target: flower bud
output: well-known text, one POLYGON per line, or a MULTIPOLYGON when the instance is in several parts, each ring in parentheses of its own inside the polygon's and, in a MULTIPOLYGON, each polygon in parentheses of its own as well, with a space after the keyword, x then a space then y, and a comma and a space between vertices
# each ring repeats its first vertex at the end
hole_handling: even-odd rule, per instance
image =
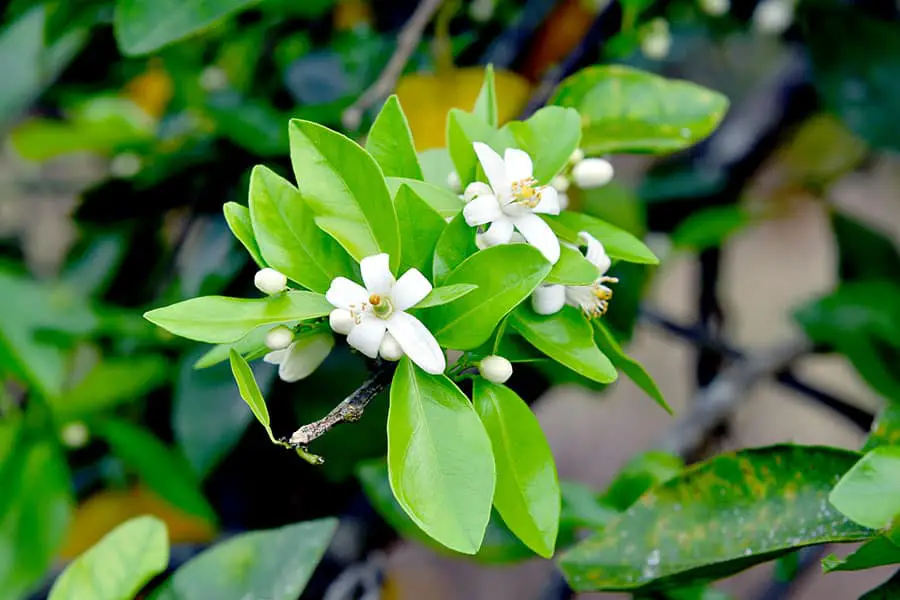
POLYGON ((461 191, 462 187, 460 178, 457 172, 454 170, 447 175, 447 185, 453 192, 458 194, 461 191))
POLYGON ((355 324, 355 321, 352 315, 348 310, 337 308, 332 311, 329 315, 329 324, 333 331, 339 334, 348 335, 355 324))
POLYGON ((494 193, 490 186, 482 182, 473 182, 466 187, 463 198, 466 203, 470 202, 476 198, 485 195, 490 195, 494 193))
POLYGON ((716 17, 725 15, 730 9, 730 0, 699 0, 699 4, 702 11, 711 16, 716 17))
POLYGON ((228 87, 229 83, 226 71, 220 67, 214 66, 208 66, 201 71, 199 81, 201 87, 206 91, 211 92, 220 91, 228 87))
POLYGON ((613 167, 609 161, 599 158, 590 158, 581 161, 574 166, 572 172, 573 179, 577 186, 583 189, 588 189, 600 187, 607 184, 612 180, 614 173, 613 167))
POLYGON ((65 425, 60 432, 63 443, 69 448, 76 449, 83 447, 89 441, 89 432, 84 422, 80 421, 74 421, 65 425))
POLYGON ((493 15, 496 7, 496 0, 473 0, 469 7, 469 15, 476 23, 485 23, 489 21, 493 15))
POLYGON ((110 163, 109 168, 110 174, 114 177, 122 179, 127 179, 132 177, 139 173, 143 165, 143 162, 140 156, 132 152, 124 152, 115 156, 110 163))
POLYGON ((561 210, 566 210, 569 205, 569 198, 567 194, 562 192, 558 192, 557 199, 560 209, 561 210))
POLYGON ((556 175, 551 181, 551 186, 559 192, 564 194, 568 190, 571 182, 568 177, 561 175, 556 175))
POLYGON ((491 382, 499 384, 505 383, 512 375, 513 369, 511 362, 502 356, 494 355, 490 355, 481 360, 478 366, 480 374, 486 379, 491 382))
POLYGON ((269 295, 275 294, 284 290, 287 286, 287 279, 284 274, 274 269, 266 267, 260 270, 255 274, 254 281, 255 286, 262 292, 269 295))
POLYGON ((774 35, 780 35, 789 28, 793 20, 794 14, 794 8, 792 3, 788 0, 764 0, 757 5, 753 15, 753 22, 754 26, 760 33, 774 35))
POLYGON ((265 340, 265 345, 271 350, 280 350, 286 348, 293 341, 294 335, 293 331, 289 328, 282 325, 271 329, 267 334, 265 340))
POLYGON ((658 18, 651 21, 648 29, 641 39, 641 51, 647 58, 655 60, 661 60, 666 58, 669 54, 671 47, 672 39, 669 29, 668 22, 664 19, 658 18))
POLYGON ((397 341, 390 333, 386 333, 379 348, 379 355, 385 360, 392 361, 397 361, 404 356, 404 352, 397 341))
POLYGON ((550 315, 559 312, 565 304, 565 286, 561 285, 541 285, 533 293, 531 298, 533 310, 538 314, 543 315, 550 315))
POLYGON ((572 153, 569 158, 569 164, 575 164, 584 160, 585 156, 583 150, 577 147, 572 153))

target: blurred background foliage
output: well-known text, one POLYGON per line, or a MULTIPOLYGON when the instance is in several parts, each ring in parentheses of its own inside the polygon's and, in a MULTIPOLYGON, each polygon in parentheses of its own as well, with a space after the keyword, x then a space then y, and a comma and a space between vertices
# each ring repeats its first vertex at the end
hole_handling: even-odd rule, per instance
MULTIPOLYGON (((382 72, 398 42, 397 34, 419 3, 405 0, 14 0, 3 3, 0 36, 0 129, 5 143, 0 161, 0 554, 0 599, 16 599, 41 588, 57 559, 72 559, 120 522, 143 513, 165 520, 173 545, 204 546, 219 535, 337 514, 374 519, 362 488, 388 524, 415 536, 393 504, 383 473, 385 400, 373 402, 362 422, 328 433, 314 449, 328 461, 316 468, 269 444, 242 401, 226 364, 195 371, 202 350, 142 321, 143 310, 201 294, 248 295, 254 267, 229 232, 221 213, 225 201, 245 202, 250 168, 260 162, 288 174, 287 119, 311 119, 356 136, 367 128, 374 112, 348 131, 341 116, 382 72)), ((701 326, 714 326, 720 314, 714 295, 717 250, 732 234, 783 213, 798 195, 828 206, 838 250, 841 284, 830 294, 798 309, 796 320, 821 351, 841 352, 885 400, 900 401, 900 258, 890 238, 830 205, 830 186, 900 146, 900 29, 895 2, 818 0, 735 0, 730 6, 705 0, 446 0, 412 54, 396 87, 420 151, 429 153, 437 180, 449 169, 443 147, 447 109, 474 105, 487 63, 495 64, 501 122, 526 114, 547 102, 560 79, 580 67, 614 61, 697 82, 727 94, 733 106, 721 130, 702 145, 655 160, 644 178, 623 176, 610 186, 573 195, 572 203, 650 240, 664 257, 694 252, 707 267, 698 286, 701 326), (775 164, 762 189, 747 185, 757 170, 775 164), (782 25, 759 16, 774 5, 787 15, 782 25)), ((343 347, 309 379, 289 386, 278 381, 269 365, 256 366, 278 436, 325 413, 365 378, 365 363, 343 347)), ((617 267, 623 280, 607 322, 621 342, 629 340, 652 269, 632 264, 617 267)), ((612 509, 592 491, 571 483, 564 494, 568 533, 602 522, 612 509)), ((529 555, 495 519, 480 559, 506 563, 529 555)), ((535 398, 551 382, 585 381, 574 373, 537 367, 512 381, 535 398)), ((379 548, 395 534, 378 519, 360 545, 379 548)), ((701 385, 722 361, 700 359, 697 378, 701 385)), ((582 102, 586 128, 601 103, 582 102)), ((586 136, 605 154, 602 129, 586 136)), ((306 595, 320 598, 323 587, 313 584, 306 595)))

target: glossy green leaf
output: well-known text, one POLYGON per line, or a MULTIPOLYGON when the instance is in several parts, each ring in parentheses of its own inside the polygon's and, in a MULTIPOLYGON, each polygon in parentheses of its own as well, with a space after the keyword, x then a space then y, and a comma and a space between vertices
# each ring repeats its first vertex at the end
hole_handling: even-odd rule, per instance
POLYGON ((583 129, 582 148, 589 154, 635 152, 664 153, 671 152, 691 146, 709 136, 721 122, 729 106, 728 98, 718 93, 686 81, 666 79, 657 75, 618 65, 588 67, 579 71, 561 83, 550 103, 556 105, 574 108, 581 114, 583 129))
MULTIPOLYGON (((448 192, 453 193, 447 187, 449 174, 455 171, 453 163, 447 148, 432 148, 418 153, 419 160, 423 173, 425 182, 448 192)), ((390 177, 388 181, 390 186, 390 177)))
POLYGON ((578 591, 622 591, 677 584, 682 581, 724 577, 803 546, 834 542, 853 542, 870 538, 873 532, 846 519, 826 501, 836 476, 850 468, 857 458, 857 453, 828 447, 779 445, 724 454, 698 464, 644 494, 637 503, 612 522, 600 534, 580 543, 561 557, 561 567, 569 583, 578 591))
POLYGON ((900 574, 895 573, 892 577, 880 585, 861 596, 858 600, 896 600, 900 595, 900 574))
POLYGON ((401 255, 399 272, 403 272, 414 267, 424 274, 431 273, 433 261, 433 251, 437 242, 447 225, 444 219, 409 186, 401 185, 394 196, 394 203, 396 209, 401 240, 401 255))
POLYGON ((830 504, 850 519, 866 527, 877 529, 888 526, 896 517, 900 517, 900 446, 881 446, 865 454, 841 479, 835 486, 829 497, 830 504))
POLYGON ((869 569, 875 567, 900 563, 900 548, 886 537, 878 536, 863 544, 853 553, 842 559, 832 554, 822 559, 822 567, 824 572, 828 573, 834 571, 852 571, 869 569))
POLYGON ((105 419, 94 424, 92 430, 109 444, 112 453, 133 469, 148 486, 169 502, 187 512, 212 522, 216 520, 215 512, 204 497, 200 488, 200 483, 184 459, 146 430, 123 420, 113 419, 105 419))
POLYGON ((259 299, 246 299, 217 296, 210 296, 194 298, 144 313, 146 319, 176 335, 190 339, 216 344, 236 342, 258 327, 266 324, 295 323, 326 316, 334 309, 321 294, 303 291, 291 291, 259 299))
POLYGON ((263 356, 270 351, 265 344, 266 337, 272 326, 260 326, 242 338, 230 344, 219 344, 212 347, 194 362, 194 369, 205 369, 228 360, 231 348, 235 350, 249 361, 263 356))
POLYGON ((114 31, 120 50, 127 56, 135 56, 150 53, 162 47, 213 26, 227 17, 252 5, 259 0, 218 0, 211 2, 204 0, 116 0, 114 19, 114 31))
POLYGON ((496 93, 494 69, 492 64, 488 64, 485 69, 485 73, 484 82, 479 92, 473 111, 473 113, 490 126, 494 128, 498 127, 499 123, 497 98, 496 93))
POLYGON ((380 166, 385 176, 400 177, 422 180, 423 176, 419 163, 409 125, 396 95, 391 95, 386 101, 371 128, 366 140, 366 149, 380 166))
POLYGON ((459 196, 448 189, 422 181, 399 177, 387 177, 386 181, 396 204, 396 196, 402 185, 410 188, 415 194, 444 219, 455 216, 460 213, 464 205, 459 196))
POLYGON ((586 214, 569 211, 565 211, 557 217, 545 217, 554 230, 562 239, 571 243, 578 243, 578 232, 585 231, 599 240, 604 246, 605 251, 611 258, 633 263, 652 264, 658 264, 659 260, 641 240, 624 230, 604 221, 586 214))
POLYGON ((463 188, 476 179, 479 163, 472 144, 477 141, 485 143, 501 154, 507 145, 503 135, 478 116, 458 109, 451 109, 448 114, 447 123, 447 142, 450 155, 463 188))
POLYGON ((253 229, 249 208, 235 202, 228 202, 223 205, 223 210, 226 221, 233 234, 240 242, 248 252, 256 264, 261 268, 268 266, 265 262, 255 236, 253 229))
POLYGON ((551 266, 534 247, 523 244, 512 244, 492 247, 474 254, 457 267, 444 281, 444 285, 465 284, 478 285, 477 289, 452 303, 430 309, 423 314, 426 325, 444 347, 462 350, 473 349, 487 341, 502 318, 528 297, 549 273, 551 266))
POLYGON ((266 167, 259 165, 252 170, 250 181, 249 203, 253 229, 261 253, 267 264, 285 274, 288 278, 313 291, 325 293, 334 278, 339 276, 353 277, 355 269, 353 261, 338 243, 315 225, 315 215, 297 189, 287 181, 266 167))
POLYGON ((659 450, 649 450, 633 456, 617 474, 602 496, 602 500, 604 504, 622 512, 629 508, 645 493, 652 488, 667 481, 680 474, 684 468, 684 461, 677 456, 659 450))
POLYGON ((752 218, 748 211, 740 204, 708 207, 693 213, 680 223, 672 234, 672 242, 677 247, 691 250, 697 252, 714 247, 719 247, 732 235, 743 229, 752 223, 752 218))
POLYGON ((265 400, 259 388, 252 370, 247 361, 232 348, 229 355, 232 372, 241 396, 257 420, 265 429, 271 441, 276 443, 271 427, 270 418, 265 400))
POLYGON ((477 285, 467 284, 454 284, 435 288, 419 303, 414 307, 417 309, 443 305, 454 301, 461 298, 477 289, 477 285))
POLYGON ((540 184, 549 184, 552 178, 567 166, 569 159, 581 142, 581 117, 576 109, 553 106, 548 106, 539 110, 525 122, 512 122, 506 125, 516 142, 517 147, 527 152, 532 158, 534 170, 533 175, 540 184))
POLYGON ((888 403, 878 415, 871 428, 870 433, 862 449, 862 452, 868 452, 878 447, 885 446, 900 446, 900 404, 896 403, 888 403))
POLYGON ((887 235, 870 226, 836 211, 831 213, 832 227, 838 247, 838 273, 842 281, 885 280, 900 281, 900 254, 892 240, 887 235))
POLYGON ((664 409, 669 413, 674 414, 651 376, 641 364, 627 355, 606 325, 596 318, 592 321, 596 331, 595 341, 601 352, 609 358, 615 367, 623 373, 645 392, 664 409))
POLYGON ((290 124, 291 159, 299 190, 309 207, 317 214, 316 223, 344 247, 358 261, 368 256, 384 252, 390 255, 393 269, 399 264, 400 246, 396 214, 381 170, 373 158, 357 144, 345 136, 313 122, 294 119, 290 124))
POLYGON ((599 278, 598 268, 585 258, 581 252, 568 246, 560 246, 560 259, 553 266, 543 284, 559 284, 571 286, 590 286, 599 278))
MULTIPOLYGON (((206 110, 217 126, 217 133, 253 154, 262 157, 283 157, 289 144, 288 133, 283 124, 292 116, 275 108, 267 97, 246 97, 234 92, 227 92, 210 96, 206 103, 206 110)), ((249 50, 244 48, 242 58, 250 63, 249 50)), ((229 79, 230 86, 235 86, 238 75, 232 75, 229 79)))
POLYGON ((556 543, 560 513, 560 488, 552 453, 535 415, 527 405, 509 388, 477 378, 474 385, 473 403, 491 441, 497 474, 494 504, 507 526, 527 545, 538 554, 547 558, 552 557, 556 543))
POLYGON ((447 277, 469 257, 479 251, 475 243, 475 229, 466 223, 463 215, 460 211, 449 223, 439 238, 434 248, 433 267, 433 280, 436 285, 441 285, 446 281, 447 277))
POLYGON ((548 316, 537 315, 529 306, 522 306, 510 316, 510 325, 530 343, 546 355, 579 374, 599 383, 610 383, 617 378, 616 370, 609 358, 600 351, 594 341, 593 330, 589 321, 573 307, 566 306, 558 313, 548 316))
POLYGON ((472 405, 456 385, 445 376, 430 375, 415 367, 407 358, 403 358, 395 373, 390 391, 390 404, 388 416, 388 464, 391 487, 399 503, 414 522, 433 538, 449 548, 465 554, 475 554, 480 547, 490 515, 496 476, 490 440, 472 405))
POLYGON ((208 549, 191 559, 180 568, 150 596, 149 600, 238 600, 254 598, 269 600, 295 600, 300 596, 330 543, 338 524, 337 519, 327 518, 292 524, 276 529, 256 531, 236 535, 208 549))
POLYGON ((169 547, 165 523, 153 516, 141 516, 125 522, 108 533, 96 544, 69 564, 53 585, 48 600, 128 600, 132 599, 149 580, 167 568, 169 560, 169 547))

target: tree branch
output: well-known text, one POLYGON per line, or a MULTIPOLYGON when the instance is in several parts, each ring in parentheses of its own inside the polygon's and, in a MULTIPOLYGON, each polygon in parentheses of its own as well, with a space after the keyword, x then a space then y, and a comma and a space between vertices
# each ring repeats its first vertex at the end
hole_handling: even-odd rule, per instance
POLYGON ((342 113, 342 124, 349 130, 356 130, 359 126, 366 110, 388 95, 394 88, 397 81, 408 61, 421 39, 424 30, 442 4, 444 0, 421 0, 411 17, 404 25, 397 37, 397 47, 382 72, 373 84, 349 107, 342 113))
POLYGON ((388 385, 397 363, 379 362, 369 378, 360 385, 351 395, 346 398, 323 418, 303 426, 294 432, 286 443, 293 447, 305 448, 313 441, 327 432, 336 425, 341 423, 358 421, 363 415, 365 409, 371 400, 388 385))

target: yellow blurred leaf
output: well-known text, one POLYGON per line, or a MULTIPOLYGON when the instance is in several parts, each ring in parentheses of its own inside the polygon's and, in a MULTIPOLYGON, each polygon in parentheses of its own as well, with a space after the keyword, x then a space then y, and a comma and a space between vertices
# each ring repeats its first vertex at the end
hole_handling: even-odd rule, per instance
POLYGON ((138 487, 128 490, 103 490, 89 497, 76 508, 60 557, 65 560, 73 559, 96 543, 107 533, 120 524, 134 517, 142 515, 154 515, 166 523, 171 543, 204 543, 212 540, 216 533, 215 528, 204 520, 179 510, 144 488, 138 487))
POLYGON ((780 165, 791 181, 803 184, 810 183, 823 186, 833 182, 853 170, 866 155, 867 148, 865 143, 857 137, 838 119, 828 114, 818 114, 811 117, 800 126, 793 137, 779 150, 773 162, 780 165))
MULTIPOLYGON (((439 74, 411 74, 403 77, 399 80, 396 92, 406 114, 418 151, 445 146, 445 132, 447 113, 452 107, 468 111, 473 108, 484 78, 484 71, 480 66, 453 70, 439 74)), ((504 71, 495 71, 495 81, 498 104, 498 115, 500 124, 515 118, 527 102, 531 88, 529 82, 515 73, 504 71)))
POLYGON ((173 85, 172 80, 168 73, 158 61, 152 61, 144 73, 134 78, 126 84, 124 91, 126 96, 143 109, 148 115, 157 118, 163 115, 173 95, 173 85))

